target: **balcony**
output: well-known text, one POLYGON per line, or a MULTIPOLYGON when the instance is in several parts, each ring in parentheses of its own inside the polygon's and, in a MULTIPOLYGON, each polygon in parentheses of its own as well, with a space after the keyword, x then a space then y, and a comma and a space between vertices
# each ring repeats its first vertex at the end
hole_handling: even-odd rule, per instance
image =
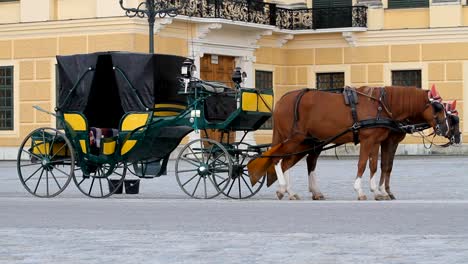
POLYGON ((191 17, 210 18, 220 18, 234 21, 247 22, 268 25, 272 25, 282 29, 295 30, 307 30, 337 28, 360 27, 367 27, 367 6, 350 6, 329 8, 293 9, 280 8, 275 4, 246 0, 170 0, 165 3, 171 7, 175 7, 179 8, 179 14, 191 17))

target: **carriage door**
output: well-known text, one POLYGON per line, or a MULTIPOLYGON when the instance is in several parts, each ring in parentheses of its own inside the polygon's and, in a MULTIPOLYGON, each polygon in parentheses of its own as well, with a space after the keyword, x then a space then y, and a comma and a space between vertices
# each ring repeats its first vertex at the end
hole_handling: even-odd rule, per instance
MULTIPOLYGON (((231 77, 235 67, 235 57, 227 56, 213 55, 205 54, 200 60, 200 79, 207 81, 216 81, 224 83, 228 86, 233 88, 234 86, 231 77)), ((217 131, 213 130, 207 130, 208 137, 219 142, 221 141, 221 133, 217 131)), ((235 132, 229 134, 229 142, 234 142, 235 138, 235 132)), ((223 142, 227 142, 227 134, 223 137, 223 142)), ((205 131, 202 131, 202 136, 206 137, 205 131)))
POLYGON ((352 0, 313 0, 313 28, 316 29, 331 28, 352 27, 352 0))

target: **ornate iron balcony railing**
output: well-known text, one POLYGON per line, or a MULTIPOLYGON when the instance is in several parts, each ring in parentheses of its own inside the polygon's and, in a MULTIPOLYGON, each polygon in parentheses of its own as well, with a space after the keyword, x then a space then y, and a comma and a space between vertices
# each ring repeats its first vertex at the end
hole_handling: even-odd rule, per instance
POLYGON ((218 18, 236 21, 247 22, 268 25, 273 25, 283 29, 299 30, 306 29, 320 29, 331 28, 354 27, 367 27, 367 6, 353 6, 313 9, 291 9, 279 8, 276 4, 259 2, 252 0, 168 0, 166 3, 168 7, 179 7, 178 14, 188 16, 206 18, 218 18))
POLYGON ((281 28, 294 30, 313 29, 339 28, 352 27, 367 27, 367 7, 363 6, 347 6, 345 7, 324 8, 310 9, 288 9, 278 8, 276 22, 276 26, 281 28))

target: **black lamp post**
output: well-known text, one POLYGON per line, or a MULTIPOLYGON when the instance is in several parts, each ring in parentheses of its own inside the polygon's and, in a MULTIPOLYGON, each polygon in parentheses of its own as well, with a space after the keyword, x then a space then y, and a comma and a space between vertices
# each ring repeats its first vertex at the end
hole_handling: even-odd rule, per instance
POLYGON ((177 16, 177 12, 178 8, 171 7, 167 4, 172 1, 162 0, 146 0, 140 3, 137 8, 127 8, 123 6, 123 0, 119 0, 120 6, 124 10, 127 17, 136 17, 136 16, 141 18, 148 17, 149 29, 149 53, 154 53, 154 25, 156 16, 163 18, 167 16, 172 17, 177 16))

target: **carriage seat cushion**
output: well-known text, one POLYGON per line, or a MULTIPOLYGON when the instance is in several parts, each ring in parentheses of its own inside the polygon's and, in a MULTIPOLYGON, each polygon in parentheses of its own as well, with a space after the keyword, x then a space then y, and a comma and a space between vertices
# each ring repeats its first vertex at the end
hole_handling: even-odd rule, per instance
POLYGON ((118 129, 110 128, 101 128, 91 127, 89 132, 90 146, 94 146, 98 148, 102 147, 101 146, 101 139, 104 138, 110 138, 118 136, 118 129))

